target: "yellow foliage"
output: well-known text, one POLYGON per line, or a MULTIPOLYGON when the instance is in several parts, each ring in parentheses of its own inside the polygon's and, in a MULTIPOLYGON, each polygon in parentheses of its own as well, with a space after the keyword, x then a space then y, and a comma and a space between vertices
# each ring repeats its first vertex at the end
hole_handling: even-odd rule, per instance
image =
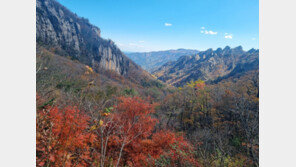
POLYGON ((103 113, 103 116, 107 116, 111 114, 109 113, 103 113))
POLYGON ((154 75, 152 74, 151 74, 151 76, 156 79, 158 78, 154 75))
POLYGON ((87 65, 85 66, 87 70, 86 73, 86 74, 93 73, 93 69, 87 65))
POLYGON ((100 127, 101 126, 103 125, 103 121, 101 119, 99 122, 100 127))
POLYGON ((201 89, 205 86, 205 82, 202 80, 200 79, 196 81, 191 81, 186 84, 186 86, 190 87, 191 88, 201 88, 201 89))
POLYGON ((91 126, 90 131, 95 130, 97 128, 96 125, 92 125, 94 126, 91 126))

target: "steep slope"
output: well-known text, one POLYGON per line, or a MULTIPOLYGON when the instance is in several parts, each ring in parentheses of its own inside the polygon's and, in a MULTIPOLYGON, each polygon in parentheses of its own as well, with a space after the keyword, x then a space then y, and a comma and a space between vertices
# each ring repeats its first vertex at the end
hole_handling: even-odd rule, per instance
POLYGON ((205 81, 212 82, 216 82, 222 79, 225 79, 229 77, 243 75, 245 72, 253 70, 258 70, 259 66, 259 50, 252 49, 246 52, 242 48, 241 46, 232 49, 228 46, 223 49, 219 48, 216 50, 209 49, 194 55, 188 56, 184 56, 180 57, 177 61, 167 63, 158 69, 153 73, 157 78, 171 85, 180 86, 192 80, 196 80, 201 79, 205 81))
POLYGON ((126 53, 127 56, 139 65, 144 69, 150 72, 151 72, 157 69, 161 66, 168 62, 173 61, 175 61, 182 56, 186 55, 190 55, 198 53, 198 51, 197 50, 183 49, 179 49, 175 50, 158 51, 150 52, 138 52, 126 53))
POLYGON ((67 98, 71 101, 78 100, 74 98, 87 97, 87 103, 94 99, 96 104, 99 100, 112 99, 111 95, 116 97, 127 94, 134 94, 145 96, 156 97, 155 93, 161 94, 165 93, 165 87, 159 82, 155 80, 142 80, 140 84, 124 76, 118 75, 111 71, 105 71, 104 74, 94 72, 90 67, 78 61, 69 59, 69 58, 55 54, 51 51, 42 46, 37 45, 36 50, 36 88, 39 95, 48 99, 54 98, 63 101, 67 98), (153 89, 155 92, 151 92, 153 89))
POLYGON ((96 72, 103 73, 106 71, 112 71, 117 74, 125 77, 139 83, 143 80, 152 78, 147 72, 143 70, 123 54, 113 41, 101 38, 99 28, 89 23, 87 19, 79 17, 54 0, 37 0, 36 11, 36 36, 37 44, 47 48, 56 54, 62 56, 70 57, 73 60, 77 60, 93 68, 96 72))

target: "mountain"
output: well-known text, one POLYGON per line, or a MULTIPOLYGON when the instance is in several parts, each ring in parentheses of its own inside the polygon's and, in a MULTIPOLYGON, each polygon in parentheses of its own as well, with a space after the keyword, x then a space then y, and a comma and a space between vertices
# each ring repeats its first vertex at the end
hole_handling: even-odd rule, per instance
POLYGON ((216 50, 210 49, 198 53, 193 55, 180 57, 177 61, 167 63, 162 66, 153 72, 156 77, 161 80, 168 84, 176 86, 181 86, 190 81, 199 79, 210 82, 214 82, 231 77, 238 77, 249 71, 255 70, 259 70, 259 50, 253 49, 248 51, 244 51, 241 46, 231 49, 228 45, 224 49, 220 48, 216 50))
POLYGON ((93 25, 86 19, 78 16, 70 11, 55 0, 37 0, 36 5, 36 38, 37 44, 61 56, 68 57, 73 60, 76 60, 93 68, 97 73, 105 73, 105 71, 111 71, 118 75, 125 77, 140 83, 144 79, 151 79, 150 74, 145 71, 122 53, 120 49, 115 45, 113 41, 104 39, 100 35, 101 31, 99 28, 93 25))
POLYGON ((125 54, 130 58, 144 69, 150 72, 151 72, 168 62, 173 61, 175 61, 182 56, 186 55, 190 55, 198 53, 198 51, 197 50, 183 49, 178 49, 176 50, 157 51, 151 52, 126 52, 125 54))

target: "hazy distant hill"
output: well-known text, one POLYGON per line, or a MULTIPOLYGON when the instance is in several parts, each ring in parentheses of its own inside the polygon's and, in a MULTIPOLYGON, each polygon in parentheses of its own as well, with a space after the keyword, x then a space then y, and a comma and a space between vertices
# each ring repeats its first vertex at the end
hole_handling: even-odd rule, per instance
POLYGON ((144 52, 126 52, 125 54, 144 69, 150 72, 158 68, 164 64, 171 61, 175 61, 182 56, 186 55, 190 55, 198 53, 198 51, 197 50, 183 49, 179 49, 177 50, 168 50, 164 51, 144 52))
POLYGON ((210 81, 214 82, 223 79, 234 76, 238 77, 242 75, 246 72, 259 69, 259 50, 252 49, 248 51, 243 51, 242 47, 240 46, 232 49, 228 46, 223 49, 219 48, 216 50, 209 49, 205 51, 193 55, 180 57, 177 61, 167 63, 162 66, 152 73, 159 79, 171 85, 180 86, 192 80, 196 80, 201 79, 205 81, 210 81))

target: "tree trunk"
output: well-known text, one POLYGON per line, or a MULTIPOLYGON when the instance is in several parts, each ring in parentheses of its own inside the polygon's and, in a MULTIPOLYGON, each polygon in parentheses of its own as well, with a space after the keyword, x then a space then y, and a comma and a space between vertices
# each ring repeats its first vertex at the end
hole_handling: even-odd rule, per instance
POLYGON ((120 150, 119 157, 117 161, 116 167, 118 167, 122 154, 123 149, 125 145, 124 141, 123 143, 120 150))

